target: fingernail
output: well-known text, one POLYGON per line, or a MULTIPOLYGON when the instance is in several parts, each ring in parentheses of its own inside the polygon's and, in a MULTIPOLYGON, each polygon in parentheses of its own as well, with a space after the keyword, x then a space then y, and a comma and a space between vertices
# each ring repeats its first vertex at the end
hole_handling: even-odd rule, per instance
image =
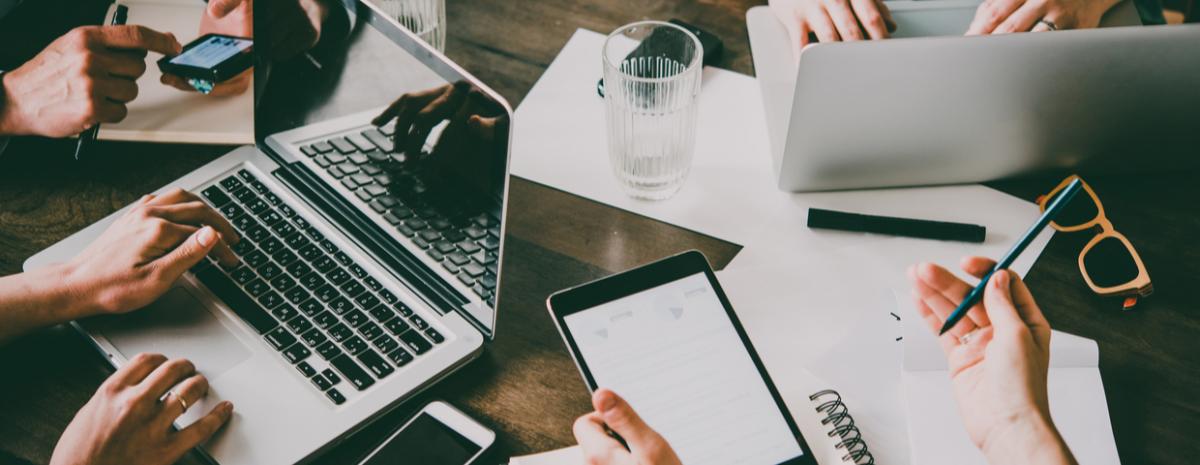
POLYGON ((198 236, 198 240, 201 245, 205 247, 211 246, 217 241, 216 233, 211 226, 204 226, 200 231, 198 236))
POLYGON ((602 413, 606 413, 612 410, 616 407, 616 402, 615 397, 611 395, 602 396, 599 405, 599 409, 602 413))
POLYGON ((992 281, 994 287, 999 290, 1003 290, 1007 288, 1008 282, 1008 275, 1007 271, 1001 270, 994 275, 992 281))

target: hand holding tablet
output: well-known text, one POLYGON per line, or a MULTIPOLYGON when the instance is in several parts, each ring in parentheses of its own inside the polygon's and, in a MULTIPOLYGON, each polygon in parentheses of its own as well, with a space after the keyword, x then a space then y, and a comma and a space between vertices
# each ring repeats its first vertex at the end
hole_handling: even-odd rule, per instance
POLYGON ((658 432, 674 449, 682 463, 767 465, 782 464, 816 464, 808 447, 753 348, 702 253, 692 251, 551 295, 547 306, 590 390, 608 388, 625 400, 649 427, 658 432))

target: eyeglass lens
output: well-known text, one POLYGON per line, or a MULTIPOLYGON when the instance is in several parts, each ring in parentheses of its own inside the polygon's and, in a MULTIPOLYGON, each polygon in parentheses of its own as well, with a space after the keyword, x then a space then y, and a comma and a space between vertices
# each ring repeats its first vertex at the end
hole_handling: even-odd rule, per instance
POLYGON ((1085 253, 1083 261, 1084 268, 1096 286, 1101 287, 1113 287, 1128 283, 1137 278, 1139 271, 1135 261, 1130 251, 1124 242, 1114 237, 1105 237, 1085 253))
MULTIPOLYGON (((1082 193, 1071 200, 1058 214, 1054 222, 1061 227, 1072 227, 1084 224, 1093 220, 1099 215, 1099 210, 1093 198, 1089 195, 1082 193)), ((1054 200, 1067 189, 1060 189, 1045 205, 1052 205, 1054 200)))

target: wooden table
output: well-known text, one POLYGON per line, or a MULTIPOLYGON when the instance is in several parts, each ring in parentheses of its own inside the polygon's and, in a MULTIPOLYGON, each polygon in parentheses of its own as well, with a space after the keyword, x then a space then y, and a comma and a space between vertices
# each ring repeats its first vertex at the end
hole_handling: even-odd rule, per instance
MULTIPOLYGON (((1120 312, 1118 302, 1093 296, 1080 279, 1075 259, 1087 234, 1059 235, 1050 244, 1027 279, 1054 328, 1098 340, 1102 372, 1118 446, 1124 463, 1190 463, 1200 452, 1195 436, 1200 429, 1200 373, 1195 358, 1200 348, 1200 304, 1187 294, 1200 274, 1200 216, 1196 215, 1200 191, 1197 173, 1160 173, 1152 175, 1088 178, 1103 199, 1114 224, 1134 242, 1151 271, 1158 293, 1131 312, 1120 312)), ((589 409, 588 395, 544 308, 544 298, 553 291, 679 251, 697 248, 721 268, 737 254, 740 246, 615 209, 521 179, 513 179, 498 338, 483 356, 421 397, 447 399, 499 432, 498 458, 570 445, 572 420, 589 409)), ((27 257, 227 150, 223 147, 153 146, 102 142, 103 162, 77 163, 70 159, 74 144, 61 141, 18 141, 0 160, 0 273, 17 273, 27 257)), ((743 20, 750 1, 700 0, 630 2, 614 0, 559 0, 551 2, 516 2, 500 0, 448 0, 448 54, 498 90, 516 107, 576 27, 606 32, 632 20, 681 18, 720 35, 728 48, 720 66, 744 73, 753 73, 743 20)), ((65 328, 51 328, 28 336, 0 349, 0 451, 36 463, 47 463, 60 433, 111 370, 80 336, 65 328)), ((322 463, 349 463, 410 413, 402 407, 321 459, 322 463)), ((1056 176, 996 183, 992 186, 1030 201, 1061 179, 1056 176)))

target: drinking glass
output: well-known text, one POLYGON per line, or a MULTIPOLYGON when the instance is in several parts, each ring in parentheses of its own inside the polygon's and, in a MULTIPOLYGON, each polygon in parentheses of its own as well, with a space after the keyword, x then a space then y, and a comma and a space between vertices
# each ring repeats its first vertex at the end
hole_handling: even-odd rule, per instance
POLYGON ((399 23, 436 49, 444 54, 445 48, 446 20, 445 7, 445 0, 377 0, 379 6, 389 16, 396 19, 399 23))
POLYGON ((636 198, 658 200, 670 198, 680 189, 689 171, 694 149, 698 94, 701 86, 702 47, 695 35, 683 28, 670 23, 655 21, 642 21, 623 26, 610 34, 603 47, 604 93, 606 105, 608 149, 612 169, 624 192, 636 198))

